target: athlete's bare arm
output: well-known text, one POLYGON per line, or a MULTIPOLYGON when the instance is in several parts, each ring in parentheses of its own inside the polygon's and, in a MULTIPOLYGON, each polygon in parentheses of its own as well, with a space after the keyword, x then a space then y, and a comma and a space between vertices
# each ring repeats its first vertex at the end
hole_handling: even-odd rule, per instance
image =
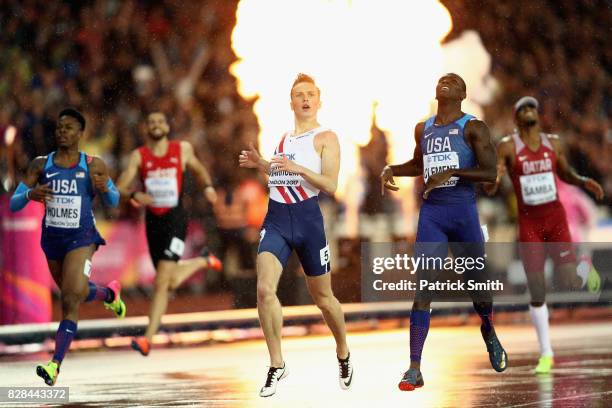
POLYGON ((185 168, 192 172, 198 182, 204 189, 205 196, 209 202, 213 203, 216 201, 217 197, 215 190, 213 186, 211 177, 208 171, 196 156, 193 147, 189 142, 183 141, 180 142, 181 150, 181 156, 185 164, 185 168))
POLYGON ((565 151, 565 147, 557 135, 546 135, 554 148, 557 159, 557 174, 561 180, 565 181, 566 183, 582 187, 595 195, 597 200, 602 200, 604 196, 604 193, 601 185, 594 180, 587 177, 578 175, 568 162, 565 151))
POLYGON ((389 165, 384 168, 380 176, 381 178, 381 194, 384 193, 384 188, 394 191, 400 190, 395 184, 393 177, 395 176, 402 177, 415 177, 423 175, 423 157, 420 143, 424 127, 424 122, 419 122, 415 127, 414 135, 415 139, 415 148, 413 154, 413 158, 409 161, 399 165, 389 165))
POLYGON ((472 120, 467 123, 465 129, 465 135, 471 146, 475 154, 478 167, 469 169, 454 169, 452 175, 467 180, 477 182, 491 182, 495 181, 497 171, 496 167, 497 161, 496 152, 491 139, 489 128, 483 121, 477 120, 472 120))
POLYGON ((508 173, 508 169, 512 170, 514 159, 514 142, 510 136, 502 138, 497 147, 497 173, 495 183, 484 183, 484 191, 489 195, 493 195, 496 193, 502 178, 508 173))
POLYGON ((52 191, 48 184, 38 185, 38 180, 44 169, 44 167, 47 157, 45 156, 38 156, 29 165, 23 182, 27 187, 32 188, 28 194, 28 198, 31 200, 43 203, 53 199, 52 195, 52 191))
POLYGON ((139 175, 141 163, 141 156, 139 150, 134 150, 130 156, 127 167, 120 175, 117 182, 117 187, 122 197, 129 198, 133 198, 138 203, 142 205, 149 205, 153 203, 153 199, 150 195, 143 192, 132 192, 131 187, 134 181, 139 175))
POLYGON ((239 166, 249 168, 255 168, 260 170, 269 175, 270 173, 270 162, 269 162, 262 158, 251 142, 249 145, 249 150, 243 150, 239 156, 239 166))
POLYGON ((316 150, 321 152, 321 174, 316 173, 309 169, 290 160, 286 156, 280 157, 274 157, 269 164, 274 165, 274 171, 285 171, 298 174, 315 187, 331 195, 335 193, 337 188, 340 163, 340 147, 337 135, 331 131, 327 131, 319 133, 315 137, 314 144, 316 150))
POLYGON ((108 170, 106 165, 103 160, 97 157, 92 157, 92 159, 88 166, 89 166, 90 177, 93 185, 96 190, 103 193, 108 191, 107 183, 109 178, 108 170))
POLYGON ((120 194, 109 175, 107 167, 104 161, 97 157, 92 157, 88 164, 91 182, 95 190, 101 193, 102 201, 105 205, 116 208, 120 200, 120 194))

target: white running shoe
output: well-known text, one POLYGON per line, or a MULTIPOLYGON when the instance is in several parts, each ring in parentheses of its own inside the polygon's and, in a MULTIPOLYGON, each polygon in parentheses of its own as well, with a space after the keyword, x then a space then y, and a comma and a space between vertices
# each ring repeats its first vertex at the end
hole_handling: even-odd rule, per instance
POLYGON ((267 397, 271 396, 275 394, 277 385, 280 380, 288 376, 289 372, 287 366, 286 368, 286 363, 283 363, 283 368, 271 367, 269 368, 266 381, 264 385, 261 389, 259 395, 262 397, 267 397))
POLYGON ((342 360, 338 358, 339 372, 339 381, 340 387, 344 390, 348 390, 351 385, 354 371, 352 363, 350 360, 350 352, 346 359, 342 360))

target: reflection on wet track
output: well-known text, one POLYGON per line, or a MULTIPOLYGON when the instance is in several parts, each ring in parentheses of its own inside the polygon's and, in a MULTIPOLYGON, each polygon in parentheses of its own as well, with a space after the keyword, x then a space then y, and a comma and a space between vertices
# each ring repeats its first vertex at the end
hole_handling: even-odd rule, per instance
MULTIPOLYGON (((333 339, 329 336, 313 336, 283 340, 284 355, 291 374, 280 382, 275 396, 263 399, 256 393, 264 381, 267 370, 266 348, 262 340, 210 346, 154 349, 146 358, 130 350, 110 350, 72 352, 65 361, 56 386, 70 386, 70 407, 119 407, 130 406, 172 407, 193 406, 218 407, 282 407, 289 408, 312 407, 539 407, 612 406, 612 323, 553 324, 551 334, 556 355, 556 365, 551 376, 537 376, 531 373, 537 358, 538 347, 535 333, 530 326, 501 326, 496 329, 509 355, 510 368, 500 375, 492 370, 477 326, 439 327, 431 329, 424 351, 422 369, 426 386, 413 392, 399 392, 397 383, 408 366, 409 352, 408 329, 349 334, 349 343, 355 366, 355 375, 352 388, 343 392, 338 385, 333 339)), ((0 383, 4 386, 42 386, 42 382, 34 373, 35 363, 48 359, 48 354, 3 358, 0 364, 0 383)))

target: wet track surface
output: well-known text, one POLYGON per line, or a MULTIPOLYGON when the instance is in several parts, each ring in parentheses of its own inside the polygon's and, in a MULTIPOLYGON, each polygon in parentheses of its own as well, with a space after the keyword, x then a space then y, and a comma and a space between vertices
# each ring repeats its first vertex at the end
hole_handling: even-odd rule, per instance
MULTIPOLYGON (((70 387, 70 403, 62 406, 83 407, 181 407, 186 406, 233 407, 430 407, 612 407, 612 323, 596 323, 563 325, 553 324, 551 335, 556 355, 556 365, 551 375, 537 376, 531 373, 537 358, 537 342, 534 330, 529 326, 501 326, 496 329, 509 355, 510 369, 500 374, 492 370, 477 326, 448 327, 432 328, 424 350, 422 370, 426 386, 412 392, 399 392, 397 383, 408 366, 409 354, 409 330, 376 331, 349 334, 349 340, 356 373, 350 391, 339 389, 333 339, 329 335, 284 339, 284 354, 291 375, 279 383, 277 394, 269 398, 260 398, 257 393, 266 376, 267 354, 263 340, 209 346, 154 349, 146 358, 130 350, 81 351, 69 354, 64 363, 57 385, 70 387)), ((48 356, 39 354, 12 358, 3 358, 0 362, 0 383, 4 386, 43 386, 42 380, 35 376, 34 369, 36 363, 47 360, 48 356)))

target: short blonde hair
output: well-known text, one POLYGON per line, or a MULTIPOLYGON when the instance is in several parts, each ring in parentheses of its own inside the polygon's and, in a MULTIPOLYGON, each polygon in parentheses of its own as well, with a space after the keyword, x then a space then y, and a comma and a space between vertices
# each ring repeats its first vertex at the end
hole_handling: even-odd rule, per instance
POLYGON ((302 73, 298 73, 298 74, 292 85, 291 90, 292 91, 295 86, 300 83, 304 82, 314 84, 319 94, 320 97, 321 92, 314 79, 314 78, 306 74, 302 73))

